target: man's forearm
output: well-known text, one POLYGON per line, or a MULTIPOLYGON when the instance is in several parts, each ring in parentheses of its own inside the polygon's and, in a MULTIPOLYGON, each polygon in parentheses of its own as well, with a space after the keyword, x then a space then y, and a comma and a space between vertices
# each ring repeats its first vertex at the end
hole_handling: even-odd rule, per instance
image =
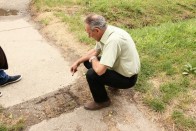
POLYGON ((92 56, 98 56, 99 54, 99 52, 97 50, 93 49, 88 52, 87 53, 87 54, 83 56, 76 61, 78 64, 79 65, 85 61, 89 60, 92 56))
POLYGON ((107 69, 107 66, 100 64, 99 60, 95 57, 95 59, 94 57, 91 61, 92 65, 92 67, 94 70, 99 76, 105 73, 107 69))

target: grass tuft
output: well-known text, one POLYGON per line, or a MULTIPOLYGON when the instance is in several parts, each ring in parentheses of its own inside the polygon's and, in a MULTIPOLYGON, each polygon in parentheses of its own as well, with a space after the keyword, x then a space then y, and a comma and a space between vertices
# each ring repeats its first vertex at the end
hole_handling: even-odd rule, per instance
POLYGON ((183 113, 179 111, 174 111, 172 115, 172 117, 179 128, 184 128, 185 126, 186 130, 192 129, 196 129, 196 122, 194 118, 185 117, 183 113))

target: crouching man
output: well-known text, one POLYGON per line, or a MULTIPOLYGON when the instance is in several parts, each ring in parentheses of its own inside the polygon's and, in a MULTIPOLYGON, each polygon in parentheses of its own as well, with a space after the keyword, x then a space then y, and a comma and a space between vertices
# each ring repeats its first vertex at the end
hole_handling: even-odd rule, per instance
POLYGON ((116 89, 126 89, 132 87, 136 84, 137 79, 140 68, 140 61, 138 53, 134 42, 129 34, 124 30, 114 26, 107 25, 105 18, 103 16, 95 14, 91 14, 86 17, 85 22, 85 27, 86 31, 90 37, 96 40, 96 45, 94 49, 90 50, 87 54, 83 56, 73 63, 70 69, 72 73, 76 72, 79 65, 83 63, 88 70, 86 74, 86 78, 90 88, 94 101, 84 104, 84 108, 88 110, 97 110, 106 107, 108 107, 111 103, 106 91, 105 86, 106 85, 116 89), (101 54, 101 57, 98 56, 101 54))

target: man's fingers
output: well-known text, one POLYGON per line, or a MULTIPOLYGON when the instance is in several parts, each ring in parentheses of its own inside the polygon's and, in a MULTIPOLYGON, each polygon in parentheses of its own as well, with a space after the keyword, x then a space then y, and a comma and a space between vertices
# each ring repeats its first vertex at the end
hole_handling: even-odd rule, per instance
POLYGON ((74 74, 77 70, 78 69, 73 69, 72 72, 72 77, 74 74))

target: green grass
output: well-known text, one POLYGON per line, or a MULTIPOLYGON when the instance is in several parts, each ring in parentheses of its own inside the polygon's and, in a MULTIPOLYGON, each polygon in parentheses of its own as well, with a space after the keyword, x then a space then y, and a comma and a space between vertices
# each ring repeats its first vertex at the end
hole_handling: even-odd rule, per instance
MULTIPOLYGON (((25 122, 23 118, 19 118, 16 122, 15 124, 9 124, 4 122, 2 118, 1 117, 0 123, 0 131, 22 131, 24 129, 25 123, 24 125, 25 122)), ((0 104, 0 116, 2 116, 0 117, 4 116, 3 111, 5 110, 0 104)), ((11 119, 13 119, 11 114, 10 120, 11 119)), ((13 121, 15 121, 14 119, 13 121)))
POLYGON ((179 94, 179 93, 187 91, 186 90, 186 86, 185 88, 173 83, 167 83, 169 84, 162 85, 160 88, 160 90, 162 94, 162 100, 164 103, 168 103, 169 102, 179 94))
POLYGON ((179 128, 183 130, 196 129, 196 118, 194 118, 186 117, 182 112, 178 111, 174 111, 172 115, 172 117, 179 128))
POLYGON ((154 27, 148 27, 141 29, 131 30, 129 31, 132 36, 136 42, 137 45, 141 56, 145 56, 144 60, 145 59, 147 59, 149 64, 153 63, 153 66, 150 68, 156 68, 156 73, 161 72, 165 72, 171 75, 177 74, 181 72, 181 70, 186 63, 189 62, 193 64, 195 67, 195 64, 196 58, 194 54, 196 54, 196 33, 195 35, 196 30, 196 26, 194 26, 196 18, 191 20, 177 23, 176 24, 172 23, 167 23, 160 25, 162 26, 154 27))
POLYGON ((38 10, 44 12, 52 11, 56 17, 60 19, 69 26, 70 31, 76 35, 79 41, 90 45, 95 43, 93 40, 89 39, 84 29, 83 20, 84 16, 92 12, 104 15, 107 19, 109 24, 112 24, 121 27, 130 33, 136 44, 141 60, 141 70, 137 84, 134 90, 143 93, 143 97, 144 101, 149 107, 155 111, 164 113, 171 106, 182 112, 173 111, 172 118, 176 124, 177 128, 184 130, 193 130, 195 125, 195 118, 186 112, 187 109, 191 108, 191 103, 195 103, 195 96, 191 96, 189 93, 195 91, 196 87, 194 69, 196 66, 196 12, 196 0, 150 0, 146 1, 138 0, 123 0, 119 1, 115 0, 73 0, 33 0, 38 10), (155 78, 161 81, 160 86, 155 88, 153 84, 149 82, 155 78), (66 10, 67 10, 74 7, 73 14, 66 10), (184 68, 189 62, 192 68, 184 68), (188 75, 181 75, 186 70, 188 75), (63 8, 64 10, 59 10, 59 8, 63 8))
POLYGON ((106 0, 98 0, 100 1, 94 0, 84 0, 81 4, 86 7, 85 13, 86 12, 95 12, 103 14, 112 24, 116 24, 120 26, 124 26, 127 28, 136 28, 151 25, 158 25, 165 22, 170 21, 177 21, 185 19, 187 19, 195 17, 195 10, 194 10, 196 3, 194 0, 189 0, 188 2, 184 0, 180 1, 176 0, 171 1, 171 0, 166 1, 164 0, 158 0, 160 1, 155 0, 145 1, 139 0, 135 1, 127 0, 120 0, 122 1, 112 0, 108 1, 106 0))
POLYGON ((152 25, 159 25, 166 22, 170 22, 174 21, 176 22, 181 20, 194 18, 196 16, 196 12, 193 7, 196 7, 196 0, 189 0, 187 3, 187 0, 181 0, 180 2, 177 0, 170 0, 166 1, 164 0, 158 1, 154 0, 146 1, 136 0, 138 1, 123 0, 119 1, 115 0, 106 1, 108 0, 73 0, 75 1, 67 0, 34 0, 34 4, 35 4, 38 10, 45 11, 47 12, 52 10, 56 14, 65 14, 63 15, 56 15, 65 20, 69 20, 65 22, 68 24, 72 32, 74 28, 74 31, 77 36, 79 36, 79 41, 90 44, 93 42, 87 38, 87 36, 81 34, 85 34, 84 30, 81 30, 81 19, 80 15, 85 15, 89 13, 99 13, 105 16, 110 24, 114 24, 121 27, 128 29, 135 28, 139 28, 152 25), (73 14, 69 14, 69 12, 59 11, 59 8, 63 8, 64 10, 73 6, 77 6, 76 12, 73 14))
POLYGON ((24 123, 19 122, 19 123, 16 124, 12 126, 9 126, 4 124, 0 124, 0 131, 22 131, 24 128, 24 123))
POLYGON ((42 19, 40 22, 40 23, 45 25, 46 27, 49 23, 50 19, 46 18, 48 19, 42 19))
POLYGON ((157 112, 163 112, 164 111, 166 107, 165 103, 163 103, 160 99, 156 98, 150 100, 148 100, 145 102, 147 105, 157 112))

